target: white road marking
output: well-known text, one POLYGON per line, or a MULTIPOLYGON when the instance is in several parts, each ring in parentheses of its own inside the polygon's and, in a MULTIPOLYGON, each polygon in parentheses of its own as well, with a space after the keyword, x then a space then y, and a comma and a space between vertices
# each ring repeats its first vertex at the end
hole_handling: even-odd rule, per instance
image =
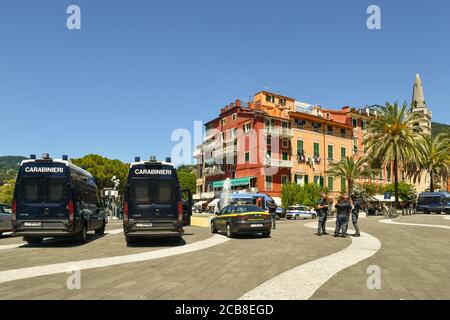
MULTIPOLYGON (((6 250, 18 248, 24 246, 28 244, 25 242, 21 242, 21 243, 6 245, 2 245, 0 246, 0 250, 6 250)), ((105 236, 101 238, 109 237, 107 236, 118 234, 123 232, 123 229, 111 229, 113 230, 109 230, 105 231, 105 236)))
MULTIPOLYGON (((426 227, 439 228, 446 229, 450 229, 450 226, 440 225, 424 224, 412 223, 398 222, 391 219, 386 219, 378 221, 381 222, 379 223, 398 225, 415 226, 426 227)), ((447 219, 445 216, 444 219, 447 219)))
POLYGON ((182 246, 135 254, 87 260, 77 261, 32 267, 12 270, 2 271, 0 273, 0 283, 42 276, 64 273, 73 270, 82 270, 107 267, 124 264, 140 262, 152 260, 187 253, 189 253, 205 249, 224 243, 231 239, 219 235, 215 235, 207 239, 182 246))
MULTIPOLYGON (((245 294, 239 299, 244 300, 307 300, 324 284, 333 276, 339 272, 364 260, 375 254, 381 248, 381 242, 373 236, 367 233, 361 232, 361 237, 351 237, 352 243, 346 248, 336 253, 309 262, 289 270, 269 280, 245 294)), ((305 226, 317 229, 317 222, 305 224, 305 226)), ((327 228, 327 230, 334 231, 334 228, 327 228)))

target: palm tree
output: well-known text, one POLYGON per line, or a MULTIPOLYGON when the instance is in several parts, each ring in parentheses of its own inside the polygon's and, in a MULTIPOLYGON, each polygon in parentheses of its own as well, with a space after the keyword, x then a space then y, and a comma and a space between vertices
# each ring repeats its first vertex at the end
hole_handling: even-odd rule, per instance
POLYGON ((367 159, 363 157, 356 160, 353 156, 351 157, 347 156, 339 162, 330 164, 329 171, 328 169, 327 174, 333 177, 341 178, 345 178, 347 183, 347 189, 348 197, 351 197, 353 190, 354 184, 357 179, 371 176, 377 171, 368 168, 367 159))
POLYGON ((406 164, 406 168, 410 173, 414 182, 420 181, 423 171, 426 171, 430 179, 430 192, 434 192, 436 185, 436 180, 448 179, 450 169, 449 165, 450 161, 450 135, 446 133, 440 133, 436 137, 426 136, 424 139, 424 143, 419 147, 419 151, 417 155, 419 160, 418 163, 406 164))
MULTIPOLYGON (((417 155, 427 134, 429 135, 429 129, 420 123, 420 114, 412 112, 405 102, 400 108, 397 102, 393 104, 388 103, 384 106, 379 107, 377 117, 372 120, 369 125, 364 139, 371 162, 371 167, 376 168, 381 168, 392 164, 394 173, 394 182, 395 204, 398 207, 399 199, 398 193, 399 173, 400 165, 408 164, 411 167, 418 167, 418 159, 417 155)), ((411 169, 405 173, 411 175, 411 169)))

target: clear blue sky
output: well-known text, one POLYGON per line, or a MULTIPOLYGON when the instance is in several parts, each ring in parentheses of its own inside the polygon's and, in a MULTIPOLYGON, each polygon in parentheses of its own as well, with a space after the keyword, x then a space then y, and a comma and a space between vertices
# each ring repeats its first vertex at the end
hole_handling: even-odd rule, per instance
POLYGON ((169 155, 174 143, 170 141, 171 132, 178 127, 193 130, 193 120, 209 120, 216 116, 220 108, 237 98, 245 99, 266 87, 302 101, 319 104, 325 107, 340 108, 345 105, 360 106, 398 100, 410 102, 415 74, 419 72, 423 80, 426 100, 433 112, 434 121, 450 124, 450 0, 420 1, 367 1, 363 0, 319 1, 167 0, 156 1, 120 0, 49 0, 43 1, 1 0, 0 5, 0 123, 0 155, 25 155, 46 152, 56 155, 67 153, 73 158, 92 152, 130 162, 136 154, 146 157, 152 154, 162 157, 169 155), (71 4, 80 5, 82 14, 82 30, 70 32, 66 27, 66 7, 71 4), (382 31, 371 31, 366 28, 366 9, 371 4, 380 5, 382 12, 382 31))

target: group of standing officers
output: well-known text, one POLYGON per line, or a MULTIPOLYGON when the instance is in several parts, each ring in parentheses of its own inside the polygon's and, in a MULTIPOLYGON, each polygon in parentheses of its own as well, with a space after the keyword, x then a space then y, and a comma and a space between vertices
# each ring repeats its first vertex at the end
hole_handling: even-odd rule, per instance
MULTIPOLYGON (((361 208, 361 202, 353 196, 351 200, 346 196, 342 194, 335 206, 337 212, 336 227, 334 233, 335 237, 347 237, 347 231, 350 215, 351 215, 353 226, 355 230, 354 237, 360 237, 360 232, 358 222, 359 212, 361 208)), ((326 228, 326 223, 329 211, 331 211, 333 202, 328 199, 326 194, 323 192, 317 206, 318 224, 318 229, 317 236, 328 235, 326 228)))

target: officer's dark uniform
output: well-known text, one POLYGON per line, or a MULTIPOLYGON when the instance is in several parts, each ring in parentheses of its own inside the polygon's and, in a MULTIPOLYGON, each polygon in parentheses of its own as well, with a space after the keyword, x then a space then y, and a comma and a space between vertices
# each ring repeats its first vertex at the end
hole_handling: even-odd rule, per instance
POLYGON ((326 230, 326 224, 328 212, 328 203, 326 199, 322 199, 318 201, 318 206, 326 206, 326 207, 321 209, 317 209, 318 219, 318 230, 317 234, 320 235, 325 234, 323 235, 327 235, 326 230))
POLYGON ((269 210, 269 212, 271 216, 272 222, 272 229, 276 229, 276 220, 277 216, 276 209, 277 208, 275 203, 269 202, 267 203, 269 210))
POLYGON ((360 209, 361 211, 361 204, 360 200, 356 199, 354 202, 352 212, 352 223, 355 230, 355 232, 354 236, 360 236, 360 232, 358 223, 359 213, 360 209))
POLYGON ((352 207, 349 201, 345 199, 343 199, 338 202, 335 206, 335 207, 337 211, 337 218, 335 232, 335 236, 338 236, 345 237, 348 224, 348 218, 352 209, 352 207))

